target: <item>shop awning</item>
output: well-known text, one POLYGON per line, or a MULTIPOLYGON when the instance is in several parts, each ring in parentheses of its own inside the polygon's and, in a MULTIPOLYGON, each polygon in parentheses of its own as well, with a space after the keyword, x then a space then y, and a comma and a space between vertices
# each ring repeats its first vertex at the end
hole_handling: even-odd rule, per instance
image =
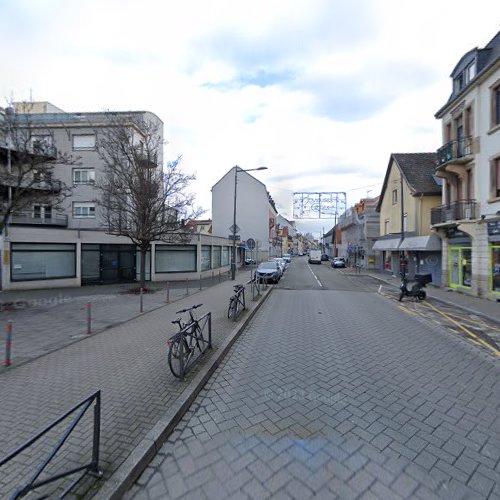
POLYGON ((417 236, 409 237, 405 238, 399 247, 400 250, 417 251, 441 251, 441 242, 440 238, 436 235, 432 234, 427 236, 417 236))
POLYGON ((400 240, 399 238, 392 238, 394 239, 389 239, 379 240, 375 242, 373 246, 373 250, 385 251, 390 250, 397 250, 399 246, 400 240))

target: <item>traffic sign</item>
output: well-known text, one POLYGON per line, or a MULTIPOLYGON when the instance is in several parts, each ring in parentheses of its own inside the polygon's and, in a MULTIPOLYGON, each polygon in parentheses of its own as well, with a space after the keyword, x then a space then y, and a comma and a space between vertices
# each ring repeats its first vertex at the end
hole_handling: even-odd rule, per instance
POLYGON ((229 227, 229 231, 234 234, 235 233, 236 233, 241 229, 236 225, 234 224, 229 227))
POLYGON ((233 236, 232 234, 228 236, 228 239, 233 240, 233 239, 237 241, 240 240, 240 235, 237 234, 233 236))
POLYGON ((252 238, 248 238, 246 242, 248 248, 250 249, 254 249, 255 247, 255 240, 252 238))

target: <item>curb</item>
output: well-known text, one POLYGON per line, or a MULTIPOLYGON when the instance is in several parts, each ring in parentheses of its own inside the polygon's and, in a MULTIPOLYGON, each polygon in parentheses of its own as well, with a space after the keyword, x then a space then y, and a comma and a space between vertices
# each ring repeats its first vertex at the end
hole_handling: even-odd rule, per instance
POLYGON ((147 434, 126 459, 96 493, 93 498, 100 500, 119 500, 130 488, 156 455, 194 401, 199 393, 228 353, 234 343, 239 337, 256 313, 265 302, 274 288, 270 288, 257 304, 249 313, 242 323, 235 328, 209 360, 208 364, 203 366, 172 406, 147 434))

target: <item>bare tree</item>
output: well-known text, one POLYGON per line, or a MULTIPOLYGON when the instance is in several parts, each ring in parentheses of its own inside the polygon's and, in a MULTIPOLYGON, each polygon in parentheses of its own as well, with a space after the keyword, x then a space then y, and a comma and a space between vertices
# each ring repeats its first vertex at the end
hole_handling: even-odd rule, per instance
POLYGON ((54 166, 61 164, 71 164, 77 162, 72 157, 57 150, 54 146, 52 131, 47 125, 37 120, 37 116, 29 113, 16 114, 13 108, 9 106, 5 109, 0 108, 0 196, 2 204, 0 212, 0 232, 8 233, 8 225, 12 217, 27 211, 33 211, 32 216, 42 218, 52 216, 53 211, 59 210, 64 199, 71 194, 71 189, 60 181, 53 178, 54 166), (43 205, 47 213, 41 215, 40 210, 43 205))
POLYGON ((192 235, 186 224, 188 220, 198 217, 203 212, 194 206, 194 196, 188 192, 189 185, 195 179, 195 175, 185 175, 179 167, 181 157, 163 166, 163 140, 161 124, 138 114, 126 114, 108 113, 107 118, 107 126, 99 131, 98 153, 105 163, 104 175, 95 182, 101 197, 95 201, 103 208, 103 220, 109 234, 126 236, 140 249, 140 287, 145 288, 146 262, 146 255, 152 241, 178 242, 189 241, 192 235))

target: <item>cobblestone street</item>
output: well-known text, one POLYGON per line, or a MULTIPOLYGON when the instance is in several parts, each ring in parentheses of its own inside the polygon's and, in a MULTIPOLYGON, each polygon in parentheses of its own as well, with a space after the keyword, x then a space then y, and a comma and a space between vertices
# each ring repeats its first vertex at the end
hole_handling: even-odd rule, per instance
POLYGON ((276 289, 221 365, 169 439, 127 495, 126 499, 195 498, 281 498, 398 499, 405 498, 500 499, 500 373, 498 359, 430 323, 401 313, 396 304, 375 293, 355 291, 276 289))

